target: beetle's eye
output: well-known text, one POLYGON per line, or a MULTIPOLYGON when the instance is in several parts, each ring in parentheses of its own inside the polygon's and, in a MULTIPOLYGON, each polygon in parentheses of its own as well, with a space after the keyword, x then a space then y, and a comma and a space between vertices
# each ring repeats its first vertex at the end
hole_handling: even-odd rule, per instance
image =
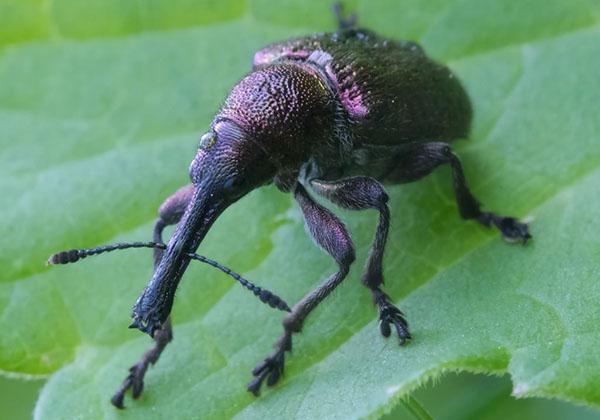
POLYGON ((236 178, 232 177, 228 179, 223 183, 223 190, 227 192, 234 190, 235 186, 235 179, 236 178))
POLYGON ((215 143, 216 142, 216 138, 215 136, 212 132, 208 132, 201 137, 198 148, 201 149, 207 150, 211 148, 215 143))

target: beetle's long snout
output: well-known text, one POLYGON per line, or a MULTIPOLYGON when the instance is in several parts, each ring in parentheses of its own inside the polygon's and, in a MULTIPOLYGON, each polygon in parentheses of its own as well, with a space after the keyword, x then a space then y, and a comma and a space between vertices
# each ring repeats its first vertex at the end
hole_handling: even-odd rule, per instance
POLYGON ((275 173, 275 167, 265 155, 265 151, 254 142, 249 140, 248 133, 235 122, 227 120, 221 120, 215 124, 212 130, 202 137, 199 149, 190 167, 190 176, 195 187, 194 194, 165 251, 152 279, 134 306, 132 326, 152 335, 166 320, 170 313, 176 288, 189 262, 188 253, 194 253, 216 219, 227 207, 250 191, 268 181, 275 173))
POLYGON ((153 277, 134 305, 132 316, 134 320, 130 328, 137 328, 151 336, 165 322, 171 311, 177 286, 190 261, 187 254, 196 250, 214 222, 222 212, 230 203, 214 194, 210 179, 197 185, 193 196, 164 253, 161 261, 155 271, 153 277))

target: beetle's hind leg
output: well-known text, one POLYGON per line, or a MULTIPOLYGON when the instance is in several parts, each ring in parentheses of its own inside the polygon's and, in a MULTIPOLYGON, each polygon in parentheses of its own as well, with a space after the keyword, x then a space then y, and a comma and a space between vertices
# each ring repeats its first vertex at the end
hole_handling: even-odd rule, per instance
POLYGON ((532 237, 526 223, 519 222, 516 218, 512 217, 501 216, 491 212, 482 212, 478 201, 472 194, 468 188, 464 175, 461 163, 457 155, 449 151, 445 152, 449 154, 450 164, 452 169, 454 190, 460 215, 465 219, 473 219, 487 227, 495 226, 502 234, 505 240, 512 242, 516 242, 521 241, 525 243, 532 237))
POLYGON ((529 232, 528 225, 519 221, 513 217, 500 216, 492 212, 481 212, 480 204, 470 191, 467 185, 461 163, 457 155, 453 153, 449 145, 443 142, 430 142, 415 145, 401 154, 393 170, 384 178, 388 181, 402 183, 415 181, 429 174, 437 167, 443 164, 450 164, 452 171, 454 191, 461 217, 468 220, 472 219, 488 227, 495 226, 507 241, 512 242, 520 241, 525 242, 532 237, 529 232))
POLYGON ((312 188, 319 194, 341 207, 352 210, 358 210, 375 209, 379 211, 380 215, 376 233, 362 277, 363 284, 371 290, 374 301, 379 310, 380 330, 385 337, 389 337, 393 326, 402 345, 411 338, 407 322, 402 312, 390 302, 389 297, 380 289, 384 282, 382 265, 384 251, 389 229, 390 213, 388 205, 388 196, 381 184, 373 178, 365 177, 354 177, 332 182, 314 180, 310 182, 312 188))
POLYGON ((303 213, 307 228, 314 241, 334 259, 338 265, 338 271, 333 274, 319 286, 308 294, 293 307, 291 313, 283 320, 284 333, 276 343, 274 352, 262 362, 252 371, 254 378, 248 385, 248 390, 258 396, 262 383, 266 379, 268 387, 274 385, 282 375, 284 370, 284 356, 286 351, 292 351, 292 334, 300 332, 305 319, 314 308, 324 299, 344 280, 355 257, 354 248, 352 241, 343 224, 332 212, 316 203, 308 194, 304 188, 298 184, 295 188, 294 196, 303 213))
MULTIPOLYGON (((112 404, 118 408, 124 408, 124 397, 126 392, 131 388, 133 398, 137 399, 143 391, 144 379, 145 374, 149 366, 155 364, 166 347, 173 337, 170 316, 159 330, 155 331, 153 338, 155 344, 152 348, 145 352, 141 359, 129 369, 129 374, 123 382, 121 386, 111 399, 112 404)), ((162 234, 165 227, 179 222, 193 194, 194 190, 193 184, 182 188, 165 200, 159 210, 159 218, 155 224, 153 234, 153 241, 159 243, 163 243, 162 234)), ((163 255, 163 250, 155 248, 154 253, 154 268, 156 269, 163 255)))

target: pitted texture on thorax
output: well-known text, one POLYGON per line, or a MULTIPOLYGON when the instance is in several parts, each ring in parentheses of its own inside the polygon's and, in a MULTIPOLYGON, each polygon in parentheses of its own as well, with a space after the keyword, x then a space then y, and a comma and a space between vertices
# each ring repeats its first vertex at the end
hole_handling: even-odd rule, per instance
POLYGON ((304 159, 319 145, 330 140, 334 122, 334 108, 330 91, 326 84, 316 73, 293 63, 283 63, 265 67, 248 75, 235 86, 221 109, 219 116, 233 120, 251 134, 254 140, 272 156, 281 155, 304 159))

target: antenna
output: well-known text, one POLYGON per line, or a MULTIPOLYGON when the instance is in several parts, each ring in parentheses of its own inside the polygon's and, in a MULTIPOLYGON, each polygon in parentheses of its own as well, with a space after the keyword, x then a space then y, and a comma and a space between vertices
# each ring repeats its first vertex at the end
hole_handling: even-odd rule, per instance
MULTIPOLYGON (((133 248, 144 248, 167 249, 166 244, 158 242, 129 242, 101 246, 90 249, 82 249, 63 251, 52 255, 47 262, 48 265, 54 265, 74 263, 88 257, 118 250, 133 248)), ((216 261, 195 253, 188 253, 186 257, 207 264, 218 269, 236 280, 244 287, 249 290, 263 302, 274 308, 291 313, 291 309, 285 301, 270 291, 257 286, 237 273, 216 261)))

